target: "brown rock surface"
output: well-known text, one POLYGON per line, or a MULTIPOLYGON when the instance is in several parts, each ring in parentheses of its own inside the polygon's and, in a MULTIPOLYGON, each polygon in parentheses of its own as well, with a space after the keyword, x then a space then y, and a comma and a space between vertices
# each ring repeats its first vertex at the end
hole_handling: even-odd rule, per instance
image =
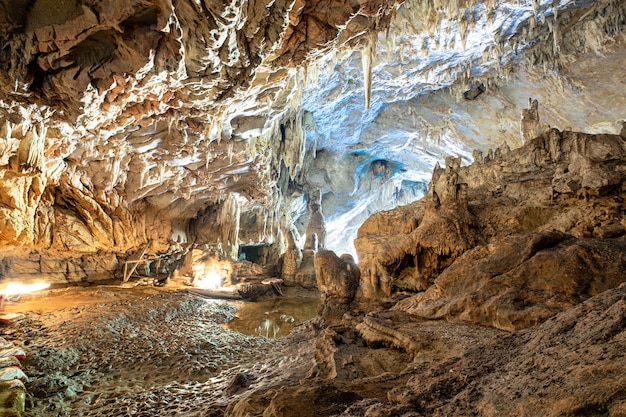
POLYGON ((4 253, 21 246, 62 259, 97 252, 123 257, 149 243, 150 253, 181 254, 192 244, 210 244, 236 260, 242 238, 239 234, 242 211, 259 213, 256 221, 246 225, 245 240, 254 244, 276 245, 271 256, 278 257, 283 244, 280 235, 292 225, 282 223, 284 196, 275 189, 277 178, 287 172, 293 178, 301 171, 305 152, 301 102, 304 69, 295 68, 316 55, 349 43, 355 46, 368 30, 383 27, 398 2, 349 2, 263 1, 220 3, 189 1, 53 1, 45 0, 17 3, 0 2, 0 188, 0 248, 4 253))
MULTIPOLYGON (((397 0, 258 0, 220 3, 196 0, 0 0, 0 278, 40 279, 67 285, 117 277, 130 252, 167 256, 170 264, 187 251, 192 268, 209 264, 204 248, 236 260, 243 242, 266 247, 264 256, 274 257, 285 249, 285 232, 295 225, 287 195, 298 197, 333 184, 342 185, 328 194, 336 201, 361 198, 377 179, 386 179, 384 197, 401 195, 391 178, 404 162, 388 160, 391 148, 415 152, 421 137, 425 159, 410 162, 432 166, 435 154, 502 140, 519 144, 517 97, 543 90, 550 123, 565 126, 572 120, 604 132, 615 131, 615 113, 600 108, 622 108, 624 0, 586 2, 410 1, 383 48, 390 56, 378 81, 389 96, 372 94, 378 36, 399 9, 397 0), (312 110, 304 111, 302 91, 317 71, 315 57, 347 46, 363 52, 329 66, 342 73, 329 96, 350 116, 338 119, 342 129, 318 134, 312 110), (326 139, 328 171, 307 177, 319 138, 326 139), (354 110, 351 95, 364 72, 367 115, 354 110), (411 134, 387 135, 398 113, 409 113, 411 134), (342 154, 371 168, 367 181, 342 165, 342 154), (562 68, 591 51, 597 56, 569 73, 562 68), (472 110, 453 102, 459 89, 474 101, 472 110), (455 62, 430 62, 429 52, 455 62), (437 151, 427 152, 427 140, 437 141, 437 151), (528 60, 528 71, 511 68, 528 60), (439 96, 423 93, 446 86, 439 96), (348 61, 364 63, 358 73, 348 61), (515 128, 506 125, 515 113, 515 128), (594 117, 581 117, 591 107, 594 117)), ((357 243, 363 276, 351 259, 324 252, 326 230, 321 209, 311 210, 303 264, 291 237, 285 275, 307 287, 320 286, 324 300, 319 319, 304 327, 271 355, 258 347, 265 342, 225 333, 205 304, 181 293, 132 298, 99 288, 92 298, 110 297, 114 301, 81 309, 29 315, 17 328, 37 355, 32 365, 41 368, 31 388, 41 398, 63 393, 42 408, 61 414, 56 404, 73 402, 83 415, 133 414, 274 415, 412 416, 417 415, 620 415, 626 413, 624 347, 624 275, 626 240, 625 135, 588 135, 550 130, 541 135, 536 100, 522 118, 523 147, 512 151, 507 143, 464 169, 460 159, 448 158, 445 169, 436 167, 427 199, 391 212, 376 214, 361 229, 357 243), (237 375, 252 375, 230 391, 225 382, 237 375), (100 377, 106 382, 96 396, 81 384, 97 384, 100 377), (231 367, 218 380, 213 379, 222 365, 231 367), (121 387, 120 374, 128 376, 131 387, 121 387), (236 353, 245 344, 255 352, 236 353)), ((227 262, 234 277, 260 274, 260 265, 227 262)), ((233 311, 219 307, 220 324, 233 311)), ((311 198, 320 208, 322 194, 311 198)))
POLYGON ((434 285, 423 293, 401 301, 394 308, 420 317, 464 320, 508 330, 520 329, 536 325, 560 311, 568 309, 589 297, 615 287, 625 280, 624 271, 626 267, 626 242, 625 238, 609 239, 578 239, 556 232, 551 233, 514 235, 468 251, 460 257, 436 279, 434 285))
POLYGON ((426 200, 371 217, 362 227, 355 245, 359 252, 363 298, 389 299, 394 293, 424 291, 399 303, 395 308, 429 318, 455 318, 511 330, 530 326, 624 281, 625 254, 623 184, 626 177, 626 144, 620 135, 590 135, 550 130, 515 151, 496 150, 494 159, 461 168, 450 159, 445 170, 436 167, 426 200))
POLYGON ((623 355, 618 351, 624 347, 626 331, 625 307, 626 285, 607 291, 548 320, 540 326, 470 348, 457 360, 448 362, 427 372, 422 378, 415 377, 403 388, 396 389, 388 394, 391 402, 412 403, 418 411, 432 415, 445 415, 451 412, 469 413, 474 410, 486 415, 523 416, 537 415, 552 416, 579 415, 597 415, 620 416, 626 392, 626 375, 621 371, 625 365, 623 355))
MULTIPOLYGON (((514 6, 503 0, 484 7, 476 0, 465 1, 458 6, 415 1, 290 0, 213 3, 207 1, 103 0, 13 2, 0 0, 0 250, 23 247, 63 258, 97 252, 121 257, 150 243, 152 254, 182 253, 194 244, 210 245, 237 259, 241 242, 267 246, 273 260, 285 250, 284 234, 303 213, 291 213, 292 200, 317 188, 343 208, 327 212, 337 217, 354 196, 360 199, 370 188, 355 176, 355 165, 344 160, 348 152, 365 153, 374 165, 378 161, 400 169, 405 162, 388 159, 391 148, 417 150, 416 143, 452 136, 469 147, 505 140, 512 145, 519 143, 519 97, 532 82, 555 102, 540 98, 550 117, 541 119, 562 126, 573 119, 613 132, 616 116, 605 108, 621 108, 624 96, 603 86, 622 83, 613 68, 622 68, 624 2, 605 0, 593 7, 583 4, 522 4, 512 31, 500 26, 505 19, 492 20, 514 6), (378 103, 407 103, 414 98, 425 111, 402 108, 412 121, 408 142, 380 143, 372 122, 387 130, 390 113, 383 115, 378 103), (333 89, 326 96, 350 116, 336 118, 306 101, 323 63, 319 58, 331 51, 343 54, 348 49, 356 51, 354 58, 328 59, 328 68, 342 76, 319 87, 333 89), (523 73, 513 95, 504 92, 512 67, 525 59, 544 68, 544 74, 523 73), (455 91, 467 91, 470 85, 482 86, 473 110, 453 105, 455 91), (595 106, 594 117, 565 114, 562 104, 573 98, 595 106), (324 175, 309 169, 318 152, 327 147, 328 160, 340 163, 324 175), (566 89, 559 78, 562 68, 592 50, 598 57, 571 68, 566 89), (371 118, 354 110, 354 93, 364 91, 371 102, 371 118), (430 84, 450 88, 447 100, 423 94, 430 84), (439 49, 455 62, 431 62, 428 54, 439 49), (465 41, 477 35, 488 37, 479 49, 465 41), (492 110, 508 119, 492 124, 492 110), (323 125, 343 119, 341 130, 323 125), (549 63, 557 74, 544 78, 549 63), (458 44, 469 48, 460 60, 458 44), (590 68, 603 66, 604 74, 598 75, 590 68), (454 126, 462 120, 481 120, 474 123, 454 126), (471 19, 463 11, 478 7, 471 19), (514 113, 515 129, 506 128, 514 113), (355 81, 366 73, 364 86, 355 81), (589 84, 586 76, 593 72, 595 80, 589 84), (596 97, 611 96, 606 103, 596 97), (386 37, 376 32, 391 30, 386 37)), ((421 289, 463 248, 450 248, 449 255, 424 245, 413 262, 433 266, 420 272, 420 281, 405 277, 403 286, 421 289)), ((386 170, 383 196, 351 220, 350 230, 369 212, 414 198, 422 189, 414 184, 394 191, 394 169, 386 170)), ((442 213, 432 227, 443 228, 460 242, 454 228, 467 224, 442 213)), ((390 281, 377 271, 371 274, 372 292, 390 293, 390 281)), ((443 148, 438 145, 426 161, 412 158, 422 171, 443 148)), ((602 225, 604 236, 619 233, 618 225, 602 225)), ((557 190, 578 184, 566 175, 557 190)), ((325 247, 323 228, 317 231, 320 247, 325 247)), ((338 242, 335 227, 331 243, 338 242)), ((431 235, 424 225, 419 233, 431 235)))
POLYGON ((350 307, 351 302, 354 300, 359 283, 360 275, 359 269, 350 255, 343 255, 339 258, 333 251, 323 250, 315 254, 315 276, 317 283, 317 287, 321 294, 322 303, 320 307, 319 315, 326 325, 340 321, 342 316, 350 307))
MULTIPOLYGON (((389 294, 381 290, 358 293, 359 269, 350 258, 323 249, 315 254, 315 274, 323 299, 318 318, 302 326, 268 353, 260 349, 217 377, 219 391, 195 373, 210 365, 191 360, 184 363, 190 374, 188 385, 168 383, 168 375, 160 375, 162 386, 121 400, 122 405, 134 410, 148 410, 153 398, 169 399, 167 413, 193 409, 219 416, 433 416, 456 415, 530 416, 622 415, 626 401, 626 286, 624 278, 626 243, 623 226, 624 137, 613 135, 594 136, 553 130, 510 152, 500 149, 492 159, 462 168, 452 159, 445 170, 437 168, 426 200, 373 216, 363 227, 357 247, 368 249, 360 264, 371 274, 363 277, 376 290, 372 264, 387 271, 389 294), (229 382, 238 374, 250 375, 249 384, 228 391, 229 382), (438 256, 420 256, 416 265, 408 262, 421 252, 438 256), (428 287, 420 292, 413 280, 428 287), (374 300, 363 297, 369 293, 381 297, 374 300)), ((126 352, 135 345, 132 337, 120 337, 119 325, 138 336, 137 326, 159 320, 142 340, 148 352, 173 352, 177 346, 159 342, 163 328, 177 337, 167 338, 206 360, 200 325, 216 330, 221 327, 204 323, 208 311, 202 303, 189 300, 188 295, 163 293, 135 306, 117 298, 104 315, 96 303, 72 320, 65 320, 74 309, 36 318, 30 315, 24 325, 69 329, 70 344, 84 343, 84 335, 98 331, 110 338, 101 344, 111 352, 126 352), (90 317, 99 314, 104 318, 96 327, 90 317), (174 314, 172 323, 159 317, 174 314)), ((152 360, 149 354, 133 366, 125 355, 113 360, 80 344, 93 360, 146 373, 165 363, 168 370, 180 368, 179 359, 152 360)), ((20 265, 29 270, 69 268, 32 253, 30 263, 20 265)), ((63 377, 38 377, 34 386, 43 397, 63 377)), ((51 366, 45 355, 37 355, 39 366, 51 366)), ((116 407, 99 403, 97 411, 110 412, 116 407)), ((41 331, 32 340, 40 344, 41 331)), ((115 395, 109 388, 103 397, 115 395)))
POLYGON ((597 295, 530 328, 511 333, 470 323, 418 318, 397 310, 383 310, 364 314, 354 310, 343 316, 340 323, 318 331, 310 324, 298 327, 288 338, 274 340, 245 336, 223 329, 223 323, 236 312, 226 304, 197 299, 187 293, 151 287, 130 290, 118 287, 76 288, 55 291, 46 296, 26 296, 36 308, 21 321, 3 329, 3 335, 28 351, 24 366, 31 379, 27 389, 33 394, 31 414, 48 415, 58 411, 89 416, 111 416, 130 412, 139 415, 151 415, 157 410, 162 415, 257 416, 280 415, 341 416, 429 416, 458 415, 546 416, 602 415, 612 417, 621 416, 626 398, 626 358, 626 284, 597 295), (232 381, 245 374, 245 383, 230 391, 232 381))
MULTIPOLYGON (((271 402, 273 410, 284 410, 297 404, 306 405, 307 414, 325 416, 434 416, 457 415, 545 416, 603 415, 614 417, 622 415, 626 392, 626 375, 621 371, 626 365, 623 351, 626 347, 626 284, 606 291, 548 319, 540 325, 512 333, 468 323, 420 319, 400 311, 389 310, 369 313, 365 316, 345 316, 342 323, 322 330, 316 341, 315 364, 306 378, 294 383, 294 374, 289 374, 282 386, 250 392, 229 406, 226 416, 262 416, 271 402), (329 410, 317 395, 322 390, 328 392, 329 387, 334 387, 329 398, 335 398, 338 409, 329 410)), ((282 411, 272 415, 292 415, 282 411)))

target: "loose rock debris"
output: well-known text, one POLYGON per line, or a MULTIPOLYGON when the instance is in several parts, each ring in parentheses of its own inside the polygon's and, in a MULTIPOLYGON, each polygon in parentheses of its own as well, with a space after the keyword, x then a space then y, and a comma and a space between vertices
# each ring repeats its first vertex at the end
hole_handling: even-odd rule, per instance
MULTIPOLYGON (((75 301, 91 299, 91 303, 46 311, 30 311, 20 320, 0 329, 13 350, 29 353, 22 360, 24 371, 29 377, 24 384, 6 385, 4 392, 16 391, 27 416, 80 416, 157 415, 192 415, 195 409, 225 408, 226 404, 220 398, 237 375, 246 375, 247 384, 240 384, 240 391, 244 391, 263 370, 258 359, 267 354, 282 342, 259 337, 249 336, 225 329, 222 325, 234 317, 235 308, 224 301, 200 299, 184 292, 174 292, 151 288, 123 289, 102 287, 96 290, 68 288, 66 296, 75 301)), ((13 406, 20 413, 19 406, 13 406)))

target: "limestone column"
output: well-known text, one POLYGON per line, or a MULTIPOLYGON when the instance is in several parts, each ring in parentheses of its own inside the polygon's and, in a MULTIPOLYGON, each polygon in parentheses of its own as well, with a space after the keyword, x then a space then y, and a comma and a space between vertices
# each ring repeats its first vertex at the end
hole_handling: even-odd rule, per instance
POLYGON ((321 194, 318 189, 310 194, 309 205, 309 212, 310 216, 307 228, 305 246, 302 255, 302 262, 296 276, 296 281, 302 286, 306 288, 315 288, 316 284, 314 258, 317 251, 325 248, 326 238, 325 220, 321 210, 321 194))
POLYGON ((310 217, 306 232, 306 238, 305 249, 311 249, 315 251, 325 249, 326 245, 326 231, 325 220, 322 212, 321 203, 321 192, 318 189, 310 194, 309 205, 309 213, 310 217))
POLYGON ((295 279, 298 270, 302 261, 302 253, 296 244, 294 234, 292 230, 289 230, 286 234, 287 248, 283 256, 283 261, 281 273, 281 278, 287 283, 293 283, 295 279))

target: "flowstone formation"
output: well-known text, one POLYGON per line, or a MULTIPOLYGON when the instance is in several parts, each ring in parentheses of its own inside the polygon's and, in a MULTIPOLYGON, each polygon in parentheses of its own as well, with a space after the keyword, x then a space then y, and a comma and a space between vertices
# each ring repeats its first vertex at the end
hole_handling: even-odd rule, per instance
MULTIPOLYGON (((315 343, 314 364, 306 374, 288 372, 281 383, 250 391, 230 404, 224 416, 261 416, 266 409, 278 410, 281 416, 298 416, 293 404, 308 404, 306 415, 344 416, 412 416, 434 415, 563 416, 586 415, 623 416, 626 403, 626 361, 622 352, 626 347, 626 284, 623 271, 626 266, 626 222, 624 216, 626 168, 626 137, 615 135, 595 135, 551 129, 516 150, 501 148, 463 168, 457 159, 449 159, 445 168, 435 168, 428 193, 421 201, 374 215, 362 226, 356 245, 359 251, 360 286, 356 286, 354 264, 326 250, 316 254, 316 270, 323 301, 318 317, 308 326, 315 343), (319 399, 323 391, 333 406, 319 399)), ((286 352, 311 345, 312 341, 294 338, 286 352)))

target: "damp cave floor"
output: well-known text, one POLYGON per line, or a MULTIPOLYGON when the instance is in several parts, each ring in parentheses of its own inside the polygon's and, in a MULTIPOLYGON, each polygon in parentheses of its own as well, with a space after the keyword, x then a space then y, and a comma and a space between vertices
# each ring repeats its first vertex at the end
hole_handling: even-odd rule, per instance
POLYGON ((124 415, 145 416, 205 416, 223 409, 240 394, 228 386, 239 374, 246 374, 252 388, 257 388, 278 378, 285 379, 284 369, 299 375, 311 366, 313 353, 309 343, 285 354, 282 349, 287 338, 270 338, 254 334, 255 324, 248 324, 247 334, 225 328, 230 324, 258 320, 288 327, 284 329, 285 334, 308 320, 305 315, 314 314, 316 299, 309 293, 304 304, 300 298, 271 299, 253 303, 200 298, 189 293, 185 284, 170 281, 165 287, 121 285, 98 285, 47 290, 22 296, 18 302, 6 302, 2 314, 20 313, 21 318, 0 327, 0 335, 25 351, 26 357, 21 363, 30 380, 27 384, 26 416, 116 416, 124 415), (308 303, 310 312, 291 310, 308 303))

